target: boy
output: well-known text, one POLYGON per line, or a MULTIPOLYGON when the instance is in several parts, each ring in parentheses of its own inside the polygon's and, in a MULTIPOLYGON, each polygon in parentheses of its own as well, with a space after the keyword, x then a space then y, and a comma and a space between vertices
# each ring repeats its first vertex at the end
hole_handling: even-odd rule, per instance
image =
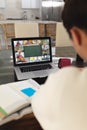
MULTIPOLYGON (((76 67, 65 67, 54 74, 50 75, 47 80, 45 84, 41 86, 41 88, 34 96, 32 100, 32 105, 33 111, 36 117, 44 130, 87 130, 87 68, 80 69, 76 67)), ((72 43, 77 53, 85 60, 87 60, 87 0, 65 0, 65 3, 64 8, 62 14, 63 23, 71 39, 71 43, 72 43)))

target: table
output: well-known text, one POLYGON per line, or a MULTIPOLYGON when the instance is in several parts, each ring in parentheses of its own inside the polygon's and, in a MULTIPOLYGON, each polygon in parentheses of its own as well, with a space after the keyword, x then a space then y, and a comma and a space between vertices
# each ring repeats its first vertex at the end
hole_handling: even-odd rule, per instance
POLYGON ((18 120, 12 121, 4 125, 0 126, 0 130, 42 130, 42 129, 38 122, 35 118, 33 114, 33 113, 26 115, 22 118, 18 120))
MULTIPOLYGON (((39 124, 37 120, 36 120, 34 115, 33 114, 33 113, 26 115, 22 118, 18 120, 12 121, 4 125, 0 126, 0 130, 42 130, 42 129, 39 124)), ((37 79, 36 80, 36 81, 44 83, 46 79, 46 78, 41 81, 41 79, 39 78, 37 79)))

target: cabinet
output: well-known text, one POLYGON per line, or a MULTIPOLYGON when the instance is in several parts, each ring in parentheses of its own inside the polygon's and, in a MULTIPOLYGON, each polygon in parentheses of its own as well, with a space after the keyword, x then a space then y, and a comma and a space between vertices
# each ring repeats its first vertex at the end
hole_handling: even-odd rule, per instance
POLYGON ((42 36, 46 36, 51 37, 52 42, 52 46, 56 45, 55 44, 56 36, 56 23, 39 23, 39 36, 44 37, 42 36))
POLYGON ((41 6, 41 0, 22 0, 22 8, 27 9, 34 9, 42 7, 41 6))

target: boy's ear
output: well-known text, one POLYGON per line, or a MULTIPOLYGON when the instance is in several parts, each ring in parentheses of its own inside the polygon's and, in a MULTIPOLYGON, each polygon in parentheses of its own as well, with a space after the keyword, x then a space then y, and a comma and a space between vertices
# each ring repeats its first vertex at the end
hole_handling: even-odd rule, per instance
POLYGON ((76 27, 74 27, 70 30, 72 38, 72 39, 75 45, 76 44, 81 46, 82 42, 82 37, 81 33, 82 33, 80 29, 76 27))

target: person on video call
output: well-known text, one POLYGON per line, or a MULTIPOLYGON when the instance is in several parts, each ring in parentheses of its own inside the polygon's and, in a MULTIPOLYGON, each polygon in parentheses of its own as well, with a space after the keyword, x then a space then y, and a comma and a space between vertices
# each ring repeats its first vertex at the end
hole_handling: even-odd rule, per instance
MULTIPOLYGON (((45 84, 41 86, 41 87, 32 98, 32 108, 35 115, 41 126, 44 130, 87 130, 87 68, 85 67, 81 69, 76 67, 66 67, 62 69, 61 69, 57 72, 49 76, 45 84)), ((85 60, 87 60, 87 0, 66 0, 62 14, 62 17, 63 23, 71 39, 71 43, 72 43, 77 53, 85 60)))

